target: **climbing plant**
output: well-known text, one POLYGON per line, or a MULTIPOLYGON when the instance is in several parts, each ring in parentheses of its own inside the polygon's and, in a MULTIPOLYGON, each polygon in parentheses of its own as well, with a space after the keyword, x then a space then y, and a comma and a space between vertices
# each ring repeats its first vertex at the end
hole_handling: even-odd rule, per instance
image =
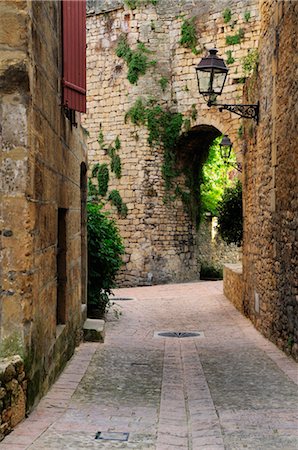
POLYGON ((154 99, 150 99, 146 101, 139 97, 134 104, 127 112, 125 117, 125 121, 129 121, 137 126, 146 126, 148 133, 148 142, 151 147, 161 147, 163 151, 163 161, 161 171, 164 182, 165 192, 163 200, 166 205, 180 197, 185 207, 195 222, 198 222, 199 214, 199 200, 198 202, 199 190, 198 177, 192 167, 179 168, 177 162, 177 153, 175 148, 181 135, 189 130, 191 126, 191 120, 195 120, 197 116, 196 106, 193 104, 186 118, 180 113, 175 113, 162 106, 154 99), (184 175, 184 185, 177 181, 180 175, 184 175))
MULTIPOLYGON (((114 190, 109 193, 108 188, 110 177, 110 171, 107 163, 97 163, 92 167, 91 176, 88 181, 88 191, 89 201, 104 203, 109 202, 116 207, 119 217, 127 217, 127 206, 123 201, 119 192, 114 190), (116 196, 116 191, 117 193, 117 200, 115 200, 116 196)), ((121 178, 122 172, 121 159, 117 152, 122 146, 118 135, 113 143, 108 145, 105 142, 101 128, 98 137, 98 142, 100 147, 110 158, 110 168, 117 178, 121 178)))
POLYGON ((184 20, 181 26, 181 38, 179 42, 180 44, 181 45, 187 48, 191 49, 191 50, 194 54, 198 54, 199 52, 196 48, 198 41, 197 33, 195 23, 195 19, 194 17, 190 19, 184 19, 184 20))
POLYGON ((145 125, 148 130, 148 142, 151 147, 156 146, 160 146, 163 148, 164 154, 162 169, 162 175, 164 179, 166 190, 169 190, 173 184, 173 180, 178 174, 176 167, 176 155, 173 150, 178 141, 184 121, 182 113, 174 113, 164 108, 154 100, 150 100, 146 102, 140 98, 138 98, 133 106, 127 111, 125 118, 126 121, 130 120, 134 125, 145 125))
POLYGON ((121 58, 126 62, 128 69, 127 78, 131 84, 137 84, 140 76, 145 74, 149 67, 156 64, 156 60, 150 60, 148 56, 151 52, 143 43, 139 42, 136 49, 134 50, 131 49, 127 41, 127 37, 125 35, 121 35, 118 41, 116 49, 116 55, 121 58))

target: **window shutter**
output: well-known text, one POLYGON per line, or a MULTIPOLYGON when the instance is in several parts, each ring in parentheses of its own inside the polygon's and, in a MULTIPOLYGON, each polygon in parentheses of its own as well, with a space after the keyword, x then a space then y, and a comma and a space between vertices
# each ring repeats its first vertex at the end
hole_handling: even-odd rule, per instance
POLYGON ((63 105, 70 109, 85 113, 86 111, 86 0, 62 0, 62 18, 63 24, 62 28, 63 42, 63 105))

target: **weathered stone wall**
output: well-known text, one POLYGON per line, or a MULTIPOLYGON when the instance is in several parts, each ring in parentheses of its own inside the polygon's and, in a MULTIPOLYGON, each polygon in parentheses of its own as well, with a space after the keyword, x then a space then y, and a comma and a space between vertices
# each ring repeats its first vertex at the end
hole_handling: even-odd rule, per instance
POLYGON ((21 421, 25 418, 26 406, 26 396, 27 384, 26 375, 24 371, 24 364, 21 358, 17 355, 13 357, 4 359, 0 361, 0 437, 0 441, 21 421))
POLYGON ((79 123, 77 128, 72 127, 61 109, 61 2, 41 2, 9 1, 0 3, 1 16, 0 39, 0 77, 2 92, 0 105, 2 150, 1 148, 1 226, 2 265, 1 278, 2 293, 0 318, 1 340, 1 356, 18 353, 26 357, 28 382, 28 406, 47 389, 72 353, 81 323, 81 241, 80 164, 86 160, 86 152, 79 123), (59 272, 57 265, 57 248, 58 208, 65 208, 66 217, 66 271, 64 275, 66 282, 63 301, 65 305, 65 319, 57 322, 57 287, 59 272))
POLYGON ((298 227, 297 188, 298 163, 297 158, 297 78, 295 62, 297 55, 298 3, 294 1, 261 1, 262 18, 259 73, 248 87, 248 100, 260 100, 260 124, 252 133, 248 123, 246 127, 246 138, 248 146, 245 158, 245 177, 244 200, 245 211, 244 232, 244 248, 243 261, 245 294, 245 311, 257 328, 283 349, 298 359, 298 294, 297 287, 298 271, 297 231, 298 227))
POLYGON ((241 263, 237 264, 224 264, 224 272, 223 276, 224 280, 224 292, 225 296, 229 299, 240 312, 244 313, 243 300, 243 273, 242 264, 241 263))
POLYGON ((125 7, 118 1, 90 2, 90 14, 87 20, 87 70, 88 84, 87 115, 84 125, 89 130, 89 155, 90 165, 99 162, 110 162, 105 152, 101 150, 97 141, 100 125, 107 145, 114 142, 118 134, 121 141, 120 155, 122 163, 122 176, 119 180, 112 176, 109 189, 118 189, 128 207, 128 218, 117 218, 126 247, 125 266, 119 279, 124 285, 132 285, 193 279, 200 275, 195 245, 196 233, 194 223, 185 209, 180 198, 167 204, 163 202, 165 190, 161 172, 163 153, 159 148, 150 148, 147 141, 148 134, 145 127, 135 127, 130 122, 124 123, 124 115, 140 95, 146 100, 150 96, 158 100, 161 105, 173 112, 179 112, 190 119, 191 130, 184 137, 177 150, 180 164, 188 164, 188 168, 202 164, 212 140, 222 133, 228 133, 241 160, 241 141, 236 135, 242 120, 226 111, 221 113, 215 108, 208 109, 203 97, 199 95, 194 67, 206 50, 216 45, 220 55, 226 58, 226 52, 230 50, 235 61, 230 67, 229 79, 220 102, 240 102, 242 95, 242 58, 258 44, 259 27, 258 0, 212 2, 202 0, 188 1, 160 0, 155 7, 149 4, 133 11, 125 7), (118 39, 122 34, 126 35, 131 48, 135 49, 139 40, 152 51, 149 58, 158 61, 139 80, 138 85, 131 85, 127 79, 127 67, 123 60, 117 57, 115 53, 118 39), (197 48, 202 54, 196 55, 179 44, 181 36, 182 14, 186 18, 194 17, 199 41, 197 48), (238 45, 226 45, 226 37, 237 34, 242 27, 244 31, 244 37, 238 45), (224 23, 223 12, 229 7, 233 15, 229 23, 224 23), (162 76, 170 81, 163 92, 159 82, 162 76), (193 104, 197 110, 197 117, 190 118, 193 104), (250 13, 249 20, 245 20, 245 11, 250 13))
POLYGON ((201 266, 213 267, 217 270, 222 271, 225 264, 228 263, 236 263, 240 261, 242 255, 241 253, 241 249, 234 244, 227 245, 221 238, 216 229, 216 224, 212 224, 212 218, 207 216, 204 221, 202 221, 197 232, 197 239, 196 243, 197 249, 198 260, 201 266))

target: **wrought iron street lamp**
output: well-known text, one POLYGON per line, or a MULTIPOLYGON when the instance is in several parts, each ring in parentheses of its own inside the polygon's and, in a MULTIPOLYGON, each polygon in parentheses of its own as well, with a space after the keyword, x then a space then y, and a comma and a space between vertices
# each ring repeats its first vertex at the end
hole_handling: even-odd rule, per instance
POLYGON ((229 160, 231 153, 232 147, 232 143, 227 135, 224 135, 219 145, 220 145, 220 151, 221 155, 224 160, 229 160))
POLYGON ((224 161, 230 165, 232 165, 238 172, 242 173, 242 166, 240 162, 233 163, 229 161, 231 154, 232 147, 232 143, 228 136, 225 134, 222 138, 222 139, 219 145, 220 147, 220 152, 222 157, 224 161))
POLYGON ((199 90, 206 100, 208 106, 215 106, 219 107, 219 111, 227 110, 245 118, 251 118, 258 121, 259 111, 259 104, 250 105, 228 104, 219 104, 216 102, 217 96, 221 95, 226 79, 228 71, 229 70, 223 59, 218 57, 217 54, 218 50, 214 48, 209 50, 208 56, 202 58, 196 68, 199 90))

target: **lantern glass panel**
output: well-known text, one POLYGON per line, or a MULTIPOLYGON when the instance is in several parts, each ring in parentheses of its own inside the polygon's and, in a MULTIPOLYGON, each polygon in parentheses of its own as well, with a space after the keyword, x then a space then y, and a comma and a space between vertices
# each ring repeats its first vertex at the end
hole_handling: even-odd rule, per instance
POLYGON ((225 73, 221 72, 214 72, 213 77, 213 84, 212 89, 213 87, 213 93, 220 95, 222 92, 227 74, 225 71, 225 73))
POLYGON ((201 71, 197 71, 197 74, 199 89, 200 94, 207 94, 212 93, 211 89, 212 87, 211 86, 210 79, 211 81, 211 76, 210 72, 201 71))

